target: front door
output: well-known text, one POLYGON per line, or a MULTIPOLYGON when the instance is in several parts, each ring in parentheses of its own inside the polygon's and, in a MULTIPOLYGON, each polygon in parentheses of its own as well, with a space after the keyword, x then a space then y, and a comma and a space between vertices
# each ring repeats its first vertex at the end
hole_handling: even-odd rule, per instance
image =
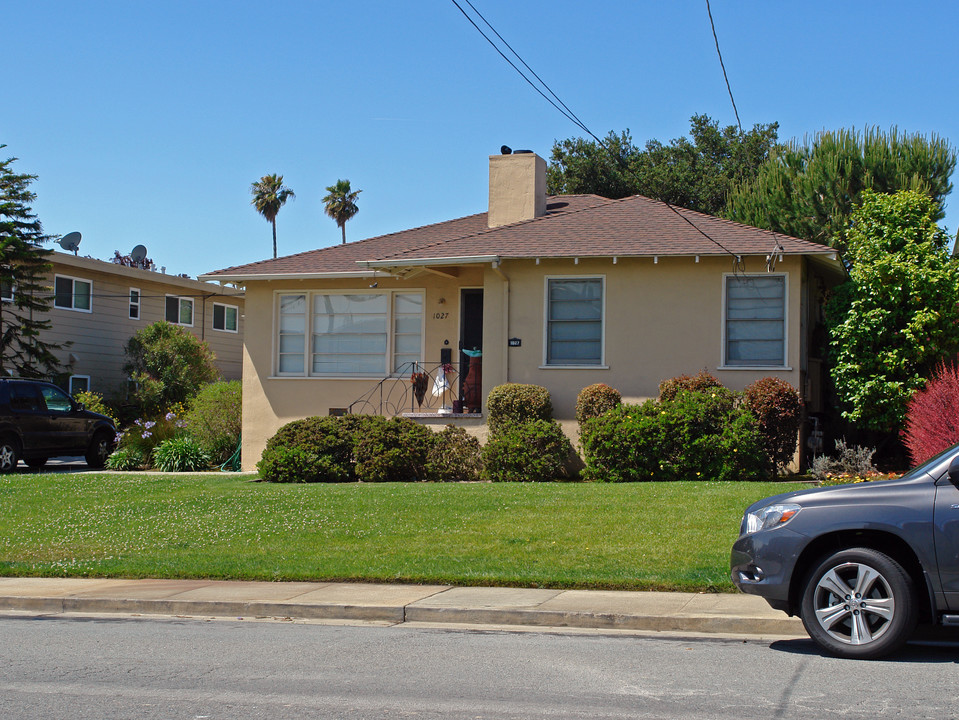
POLYGON ((481 382, 481 377, 478 373, 481 366, 481 356, 474 356, 478 358, 473 370, 473 379, 466 383, 469 377, 471 358, 465 351, 472 353, 482 352, 483 346, 483 289, 462 289, 461 293, 460 312, 460 332, 458 365, 459 377, 459 399, 465 401, 468 390, 472 396, 476 394, 476 389, 469 386, 481 382))

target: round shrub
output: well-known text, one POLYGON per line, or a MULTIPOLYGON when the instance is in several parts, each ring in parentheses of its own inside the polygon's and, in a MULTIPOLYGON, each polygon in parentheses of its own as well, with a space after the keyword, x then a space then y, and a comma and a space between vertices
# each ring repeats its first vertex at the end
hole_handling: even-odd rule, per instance
POLYGON ((406 418, 395 417, 380 423, 375 422, 368 425, 364 434, 356 437, 355 452, 355 471, 357 479, 364 482, 403 482, 420 481, 428 479, 427 464, 428 453, 435 440, 433 431, 406 418))
POLYGON ((621 404, 622 400, 620 392, 608 385, 602 383, 598 383, 583 388, 577 397, 575 409, 575 418, 581 425, 587 420, 600 415, 613 409, 621 404))
POLYGON ((552 420, 552 406, 549 391, 543 387, 529 384, 507 383, 492 388, 487 399, 487 423, 490 436, 494 436, 509 428, 535 420, 552 420))
POLYGON ((154 448, 152 456, 154 465, 158 470, 166 472, 193 472, 207 469, 211 463, 209 457, 192 437, 186 436, 178 436, 164 441, 154 448))
POLYGON ((267 443, 257 467, 262 479, 273 482, 344 482, 353 479, 353 465, 354 441, 348 425, 342 422, 343 418, 327 417, 311 417, 290 422, 281 427, 267 443))
POLYGON ((480 480, 482 468, 480 442, 461 428, 449 425, 436 435, 427 457, 427 473, 430 480, 442 482, 464 482, 480 480))
POLYGON ((774 377, 767 377, 759 380, 745 388, 743 395, 744 403, 755 418, 766 456, 773 474, 779 475, 794 457, 801 419, 801 401, 798 391, 786 381, 774 377))
POLYGON ((144 464, 144 458, 142 453, 136 447, 128 447, 115 450, 106 460, 105 467, 110 470, 123 471, 132 471, 141 469, 144 464))
POLYGON ((538 419, 530 422, 510 426, 491 436, 483 450, 484 477, 494 482, 543 482, 556 480, 566 475, 565 464, 574 450, 558 424, 551 420, 538 419))
POLYGON ((703 369, 694 376, 682 375, 662 381, 659 386, 660 401, 673 401, 680 391, 699 392, 704 392, 723 387, 720 381, 703 369))
POLYGON ((190 402, 189 409, 183 418, 187 430, 209 456, 215 464, 222 464, 234 453, 240 440, 242 404, 241 399, 242 386, 240 380, 214 382, 204 386, 190 402))
POLYGON ((709 392, 679 392, 673 401, 648 401, 641 405, 623 405, 603 415, 587 421, 584 443, 585 479, 613 482, 644 481, 707 480, 723 481, 764 479, 766 475, 761 439, 752 416, 746 409, 735 405, 735 394, 724 388, 714 388, 709 392))

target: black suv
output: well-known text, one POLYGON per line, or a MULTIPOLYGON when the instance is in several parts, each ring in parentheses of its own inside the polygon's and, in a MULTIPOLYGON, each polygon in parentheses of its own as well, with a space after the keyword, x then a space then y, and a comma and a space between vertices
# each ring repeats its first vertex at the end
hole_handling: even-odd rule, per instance
POLYGON ((959 444, 950 448, 896 480, 845 485, 787 493, 759 501, 747 508, 731 556, 731 580, 744 592, 764 597, 772 607, 800 617, 813 640, 827 651, 840 656, 870 658, 887 654, 905 643, 919 622, 959 626, 959 444))
POLYGON ((41 468, 50 457, 83 455, 90 467, 101 468, 116 444, 116 429, 111 418, 86 410, 61 389, 51 383, 22 379, 0 379, 0 472, 12 472, 22 458, 30 468, 41 468))

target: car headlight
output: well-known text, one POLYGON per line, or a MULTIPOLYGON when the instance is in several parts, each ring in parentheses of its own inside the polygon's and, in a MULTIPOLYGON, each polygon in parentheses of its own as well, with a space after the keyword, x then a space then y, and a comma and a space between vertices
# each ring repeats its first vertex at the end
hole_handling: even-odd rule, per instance
POLYGON ((771 529, 783 526, 799 513, 801 506, 794 504, 773 504, 745 514, 744 534, 751 534, 761 530, 771 529))

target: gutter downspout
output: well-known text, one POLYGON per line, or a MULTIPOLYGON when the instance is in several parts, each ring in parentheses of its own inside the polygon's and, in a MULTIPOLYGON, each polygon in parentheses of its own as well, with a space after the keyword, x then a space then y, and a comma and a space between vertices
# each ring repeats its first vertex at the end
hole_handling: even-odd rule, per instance
POLYGON ((502 306, 503 318, 502 320, 507 342, 502 344, 504 378, 504 382, 509 382, 509 347, 508 338, 510 337, 509 324, 509 320, 510 282, 509 278, 500 268, 501 260, 495 260, 492 264, 493 271, 500 277, 503 282, 503 293, 502 306))

